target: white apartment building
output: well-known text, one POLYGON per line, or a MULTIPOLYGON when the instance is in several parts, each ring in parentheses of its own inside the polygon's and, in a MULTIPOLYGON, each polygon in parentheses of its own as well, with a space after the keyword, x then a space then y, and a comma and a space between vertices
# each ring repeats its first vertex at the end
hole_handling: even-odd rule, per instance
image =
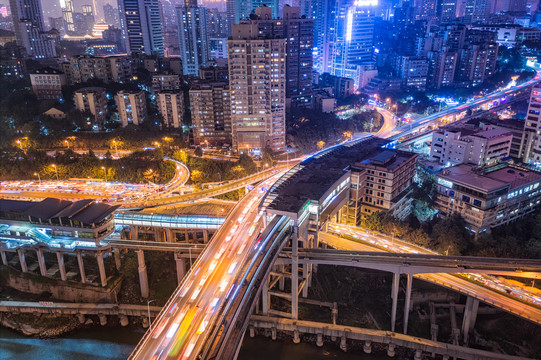
POLYGON ((228 42, 229 74, 231 105, 231 116, 233 149, 240 153, 244 152, 256 154, 262 151, 267 146, 276 151, 285 151, 285 115, 286 73, 286 42, 284 38, 259 37, 257 24, 239 24, 233 26, 233 36, 228 42))
POLYGON ((165 126, 171 128, 181 128, 183 120, 184 114, 184 96, 182 91, 176 90, 166 90, 168 91, 163 91, 156 94, 156 99, 158 106, 158 111, 163 117, 165 126))
POLYGON ((478 166, 482 166, 494 164, 500 159, 509 156, 513 135, 509 131, 502 129, 493 129, 487 130, 467 128, 444 127, 433 132, 432 143, 430 153, 430 160, 435 161, 448 166, 460 164, 473 164, 478 166))
POLYGON ((138 125, 147 119, 147 114, 146 97, 144 91, 120 91, 115 96, 115 100, 118 112, 118 117, 123 127, 124 127, 130 124, 138 125))
POLYGON ((75 106, 79 111, 83 112, 87 111, 91 113, 94 117, 94 124, 101 128, 105 119, 107 112, 107 101, 105 89, 101 87, 87 87, 89 88, 78 89, 74 94, 74 102, 75 106))

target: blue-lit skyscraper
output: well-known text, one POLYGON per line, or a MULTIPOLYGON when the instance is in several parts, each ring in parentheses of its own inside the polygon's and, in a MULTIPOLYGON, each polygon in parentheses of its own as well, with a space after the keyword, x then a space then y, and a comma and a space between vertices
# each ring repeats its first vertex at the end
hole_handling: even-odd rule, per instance
POLYGON ((40 0, 10 0, 11 12, 18 45, 25 47, 28 55, 36 59, 54 57, 57 55, 53 43, 44 32, 43 18, 40 0))
POLYGON ((319 73, 331 72, 332 56, 332 52, 335 30, 336 0, 313 0, 311 5, 303 4, 304 11, 312 11, 312 18, 314 18, 314 46, 313 50, 314 66, 319 73))
POLYGON ((210 54, 207 30, 207 21, 208 9, 196 6, 194 7, 177 7, 177 16, 180 47, 180 52, 182 59, 183 71, 184 75, 198 75, 199 67, 205 67, 210 59, 210 54))
POLYGON ((358 65, 362 65, 372 63, 374 59, 373 39, 374 27, 374 20, 376 12, 377 0, 337 0, 335 23, 335 33, 332 51, 332 63, 331 74, 339 76, 357 79, 358 65))
POLYGON ((118 0, 118 3, 121 15, 121 25, 126 42, 127 53, 136 52, 148 54, 156 54, 163 56, 164 52, 162 26, 160 6, 158 0, 118 0))

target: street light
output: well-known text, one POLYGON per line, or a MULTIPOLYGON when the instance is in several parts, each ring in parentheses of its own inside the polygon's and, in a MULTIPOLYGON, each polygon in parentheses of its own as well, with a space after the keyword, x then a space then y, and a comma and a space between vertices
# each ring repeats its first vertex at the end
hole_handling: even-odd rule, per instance
POLYGON ((21 150, 23 150, 21 141, 19 140, 16 141, 19 146, 21 150))
POLYGON ((64 141, 68 149, 70 148, 69 142, 67 139, 64 141))
POLYGON ((118 159, 119 158, 118 153, 117 144, 116 140, 113 139, 113 143, 115 148, 115 152, 118 159))
POLYGON ((55 170, 57 181, 59 181, 58 173, 57 168, 58 167, 54 164, 52 164, 52 165, 55 170))
POLYGON ((101 169, 105 171, 104 172, 105 182, 107 182, 106 168, 102 166, 101 169))
POLYGON ((150 309, 150 305, 149 307, 150 303, 157 301, 155 300, 157 299, 152 299, 154 300, 147 300, 148 319, 149 323, 149 331, 151 328, 151 324, 150 309))
POLYGON ((37 176, 38 178, 39 183, 41 187, 41 181, 40 174, 36 172, 35 171, 34 176, 37 176))

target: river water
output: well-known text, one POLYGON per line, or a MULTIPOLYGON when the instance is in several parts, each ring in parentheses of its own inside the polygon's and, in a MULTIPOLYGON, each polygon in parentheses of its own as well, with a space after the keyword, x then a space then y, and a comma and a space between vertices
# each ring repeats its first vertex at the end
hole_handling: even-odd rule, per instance
MULTIPOLYGON (((100 328, 81 330, 56 339, 41 339, 25 336, 11 330, 0 327, 0 360, 101 360, 126 359, 144 333, 143 329, 119 328, 100 328)), ((291 342, 281 342, 259 337, 253 339, 246 337, 237 360, 329 360, 333 359, 348 360, 380 360, 387 359, 386 354, 366 355, 361 352, 343 352, 333 345, 326 346, 319 348, 307 343, 295 344, 291 342)))

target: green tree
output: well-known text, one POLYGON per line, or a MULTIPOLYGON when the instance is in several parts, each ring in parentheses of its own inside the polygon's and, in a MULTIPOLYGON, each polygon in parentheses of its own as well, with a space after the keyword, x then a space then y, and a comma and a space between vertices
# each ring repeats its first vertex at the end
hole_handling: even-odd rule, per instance
POLYGON ((188 154, 183 150, 177 150, 173 152, 172 158, 186 164, 188 163, 188 154))

